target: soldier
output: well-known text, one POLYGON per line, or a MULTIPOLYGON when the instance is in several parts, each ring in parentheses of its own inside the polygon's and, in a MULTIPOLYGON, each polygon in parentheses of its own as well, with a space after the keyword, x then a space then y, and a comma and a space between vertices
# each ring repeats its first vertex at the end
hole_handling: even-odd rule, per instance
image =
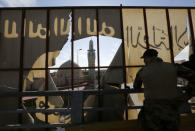
POLYGON ((147 49, 144 53, 142 57, 146 66, 144 67, 137 73, 136 78, 134 84, 134 89, 141 89, 142 84, 143 82, 144 88, 144 95, 145 97, 144 104, 138 116, 139 126, 140 124, 140 129, 144 131, 178 131, 178 127, 180 119, 179 116, 178 108, 177 95, 177 75, 181 75, 181 77, 185 77, 186 79, 190 80, 193 74, 192 71, 187 70, 189 69, 182 70, 182 67, 176 66, 173 64, 165 62, 160 58, 158 57, 158 53, 156 50, 152 49, 147 49), (184 75, 181 74, 184 73, 184 75))

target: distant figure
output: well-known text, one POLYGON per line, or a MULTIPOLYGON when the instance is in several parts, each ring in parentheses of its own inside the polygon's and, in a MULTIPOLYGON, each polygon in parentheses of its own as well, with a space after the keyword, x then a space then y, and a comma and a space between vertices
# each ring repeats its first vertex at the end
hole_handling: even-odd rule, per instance
POLYGON ((181 77, 185 77, 187 79, 191 79, 190 74, 187 75, 187 73, 193 73, 182 69, 180 68, 183 68, 178 66, 178 67, 173 64, 165 62, 160 58, 158 57, 158 53, 156 50, 152 49, 147 49, 144 53, 142 57, 146 66, 144 67, 137 73, 134 84, 134 89, 141 89, 142 84, 143 82, 144 88, 144 95, 145 97, 144 104, 138 116, 139 125, 141 130, 146 131, 176 131, 180 130, 178 129, 180 118, 178 110, 177 93, 177 75, 181 75, 181 77), (184 76, 181 74, 185 72, 184 76))
POLYGON ((193 70, 194 72, 195 70, 195 53, 194 53, 189 57, 189 61, 182 63, 182 65, 193 70))

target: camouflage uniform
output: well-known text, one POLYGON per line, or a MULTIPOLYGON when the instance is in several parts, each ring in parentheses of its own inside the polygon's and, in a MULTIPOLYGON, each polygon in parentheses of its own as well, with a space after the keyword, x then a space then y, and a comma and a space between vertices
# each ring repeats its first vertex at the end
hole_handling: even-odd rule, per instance
POLYGON ((180 119, 179 118, 179 114, 177 111, 177 104, 175 101, 161 100, 145 100, 144 103, 144 105, 141 110, 138 117, 139 125, 140 129, 144 131, 178 131, 179 123, 180 119))

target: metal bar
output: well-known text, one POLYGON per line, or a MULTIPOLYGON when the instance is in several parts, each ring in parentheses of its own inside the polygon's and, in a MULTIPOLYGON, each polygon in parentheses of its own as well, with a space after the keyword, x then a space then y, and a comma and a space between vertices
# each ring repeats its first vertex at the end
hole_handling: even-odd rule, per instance
MULTIPOLYGON (((64 112, 70 112, 71 110, 71 108, 56 108, 54 109, 28 109, 24 110, 26 109, 9 110, 0 110, 0 114, 9 113, 49 113, 64 112)), ((97 111, 112 110, 117 110, 132 109, 139 109, 143 106, 126 106, 124 107, 83 107, 83 110, 88 112, 89 111, 97 111)), ((192 107, 193 105, 194 107, 195 103, 189 103, 192 107)))
MULTIPOLYGON (((0 97, 16 97, 33 96, 61 96, 74 94, 72 93, 75 92, 75 91, 54 91, 50 90, 52 91, 34 91, 18 92, 0 92, 0 97)), ((82 92, 86 95, 97 95, 98 93, 101 94, 113 94, 117 93, 115 94, 124 93, 143 93, 143 89, 139 90, 129 89, 111 90, 106 90, 100 89, 102 90, 97 91, 99 90, 90 90, 76 91, 77 92, 82 92)))
MULTIPOLYGON (((96 16, 97 24, 96 28, 97 32, 97 37, 96 35, 97 39, 97 51, 98 65, 98 91, 102 90, 101 89, 100 83, 101 85, 100 78, 100 57, 99 48, 100 50, 99 45, 100 47, 99 40, 99 11, 97 7, 96 9, 96 16)), ((99 94, 98 95, 98 107, 102 107, 103 97, 102 99, 103 96, 99 94)), ((102 112, 98 112, 98 121, 102 121, 102 112)))
POLYGON ((28 124, 24 125, 17 124, 13 125, 8 125, 0 126, 0 130, 4 130, 3 129, 5 130, 10 129, 24 129, 39 128, 51 128, 60 127, 64 127, 62 128, 70 126, 70 124, 66 124, 62 123, 64 124, 30 124, 26 125, 28 124))
POLYGON ((98 70, 98 89, 100 89, 100 59, 99 46, 99 13, 97 8, 96 10, 96 14, 97 26, 97 30, 96 28, 97 32, 97 37, 96 35, 97 39, 97 50, 98 64, 98 68, 97 66, 98 70))
MULTIPOLYGON (((24 27, 25 11, 24 10, 20 11, 22 12, 21 19, 21 32, 20 37, 21 41, 20 50, 20 61, 19 76, 19 92, 22 92, 23 88, 22 90, 23 86, 23 62, 24 64, 23 60, 25 59, 23 59, 24 53, 24 32, 25 28, 24 27)), ((19 97, 18 100, 18 107, 21 108, 22 108, 22 97, 19 97)), ((20 114, 18 118, 20 124, 22 124, 22 114, 20 114)))
POLYGON ((169 12, 167 8, 166 10, 166 14, 167 26, 168 33, 169 39, 169 45, 171 58, 171 62, 174 63, 174 57, 173 46, 173 42, 171 29, 170 22, 169 12))
POLYGON ((71 63, 71 82, 72 90, 74 90, 74 68, 73 70, 74 64, 74 9, 71 9, 72 15, 72 34, 71 38, 72 36, 71 41, 71 60, 72 58, 71 63))
MULTIPOLYGON (((125 68, 130 67, 142 67, 145 65, 126 65, 128 66, 124 65, 126 66, 120 65, 122 66, 106 66, 92 67, 74 67, 74 69, 94 69, 95 68, 96 69, 101 68, 99 69, 104 68, 120 68, 127 67, 125 68)), ((66 67, 64 68, 51 68, 48 70, 59 70, 57 69, 61 70, 66 69, 71 69, 71 67, 66 67)))
MULTIPOLYGON (((26 113, 53 113, 60 112, 62 113, 66 111, 67 113, 67 111, 69 112, 73 109, 69 108, 57 108, 53 109, 30 109, 26 110, 22 109, 12 110, 0 110, 0 114, 7 113, 19 113, 17 114, 26 113)), ((139 109, 143 106, 126 106, 124 107, 84 107, 83 110, 88 112, 89 111, 97 111, 112 110, 117 110, 132 109, 139 109)))
POLYGON ((142 106, 127 106, 125 107, 100 107, 102 108, 96 107, 86 107, 82 110, 87 111, 99 111, 112 110, 120 110, 133 109, 141 109, 142 106))
POLYGON ((193 21, 192 20, 191 9, 188 9, 188 15, 190 28, 191 39, 191 43, 193 51, 194 54, 195 52, 195 46, 194 33, 193 21))
MULTIPOLYGON (((48 91, 48 81, 49 83, 48 78, 49 73, 48 70, 48 59, 49 45, 49 34, 50 20, 50 10, 49 9, 46 10, 47 12, 46 16, 47 18, 46 17, 47 21, 46 30, 47 28, 46 37, 46 59, 45 64, 46 68, 45 73, 45 91, 48 91)), ((45 109, 49 108, 48 107, 48 96, 45 96, 45 106, 46 104, 45 109)), ((48 121, 48 115, 46 112, 45 117, 45 122, 47 125, 48 121)), ((46 131, 48 130, 50 129, 46 129, 46 131)))
POLYGON ((149 39, 148 36, 149 38, 148 33, 148 29, 147 22, 146 9, 144 7, 143 9, 144 23, 145 33, 146 43, 146 47, 148 50, 149 46, 149 39))
POLYGON ((166 8, 171 9, 180 9, 193 8, 194 10, 195 7, 193 7, 187 6, 189 7, 185 6, 187 7, 182 6, 184 7, 174 6, 176 7, 172 6, 123 6, 123 8, 140 8, 153 9, 162 9, 166 8))
POLYGON ((1 71, 19 71, 21 69, 19 68, 4 68, 6 69, 3 68, 1 69, 0 70, 1 71))
MULTIPOLYGON (((8 10, 6 9, 13 10, 23 10, 21 9, 30 10, 28 9, 33 10, 35 10, 40 9, 38 10, 51 9, 65 9, 63 8, 70 9, 90 9, 103 8, 112 9, 117 8, 115 9, 120 9, 120 6, 56 6, 58 7, 54 6, 56 7, 1 7, 0 9, 4 9, 8 10)), ((183 7, 185 6, 180 7, 182 6, 123 6, 123 8, 140 8, 155 9, 161 9, 165 8, 172 9, 187 9, 192 8, 190 9, 195 9, 195 7, 189 6, 183 7)))
MULTIPOLYGON (((96 68, 94 69, 101 68, 99 69, 106 68, 123 68, 123 66, 102 66, 100 67, 74 67, 74 69, 89 69, 96 68)), ((19 71, 19 68, 8 68, 6 69, 0 69, 0 71, 19 71)), ((60 68, 48 68, 48 70, 58 70, 71 69, 71 67, 64 67, 60 68)), ((46 68, 23 68, 23 70, 46 70, 46 68)), ((142 67, 145 65, 129 65, 125 66, 126 68, 131 67, 142 67)))
POLYGON ((70 108, 56 108, 54 109, 25 109, 27 110, 23 109, 11 110, 0 110, 0 114, 9 113, 51 113, 62 112, 69 111, 72 109, 70 108))
MULTIPOLYGON (((123 25, 123 17, 122 8, 122 4, 119 6, 121 7, 120 10, 120 16, 121 30, 122 45, 123 53, 122 52, 123 61, 123 79, 125 90, 127 88, 126 81, 126 65, 125 50, 124 36, 123 25)), ((125 98, 126 107, 128 105, 128 101, 126 100, 128 99, 127 96, 128 98, 127 94, 124 94, 125 98)), ((126 120, 128 120, 128 111, 126 108, 125 112, 126 120)))

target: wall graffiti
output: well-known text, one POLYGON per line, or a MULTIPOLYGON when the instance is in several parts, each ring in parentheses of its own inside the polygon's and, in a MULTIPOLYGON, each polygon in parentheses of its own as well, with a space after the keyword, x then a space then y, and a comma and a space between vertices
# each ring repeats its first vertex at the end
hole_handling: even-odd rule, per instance
MULTIPOLYGON (((178 27, 176 26, 175 25, 173 30, 173 27, 171 27, 171 31, 175 30, 175 34, 174 35, 175 35, 175 39, 178 47, 179 49, 180 50, 185 48, 185 46, 186 46, 190 43, 188 41, 186 42, 184 41, 183 45, 184 45, 183 47, 181 42, 180 44, 181 39, 186 35, 187 35, 187 26, 184 31, 180 33, 182 34, 178 35, 178 27)), ((173 32, 172 35, 173 36, 173 32)))
MULTIPOLYGON (((125 30, 127 35, 126 36, 127 44, 128 48, 130 44, 133 48, 137 48, 139 46, 144 49, 146 49, 146 35, 144 34, 142 38, 140 37, 142 32, 143 28, 142 26, 138 26, 137 28, 132 26, 126 26, 126 30, 125 30), (140 39, 143 39, 144 41, 144 43, 140 43, 140 39), (136 29, 136 34, 135 32, 136 29)), ((168 39, 168 35, 165 30, 159 28, 155 26, 152 26, 152 34, 151 38, 149 35, 148 39, 152 38, 153 41, 151 42, 154 44, 149 43, 149 46, 156 49, 161 49, 159 48, 163 47, 167 50, 170 50, 170 46, 169 48, 165 43, 165 39, 168 39), (160 39, 161 40, 157 42, 156 38, 160 39)), ((185 48, 189 43, 189 41, 184 41, 182 44, 181 40, 186 36, 184 35, 188 35, 187 28, 187 26, 184 31, 179 34, 177 27, 178 26, 174 26, 174 29, 171 25, 171 36, 175 38, 174 39, 176 43, 179 50, 181 50, 185 48)))
MULTIPOLYGON (((38 24, 33 23, 33 21, 29 20, 31 21, 26 22, 26 18, 24 21, 24 36, 26 36, 26 30, 29 30, 28 31, 28 37, 31 38, 37 38, 46 39, 46 27, 45 25, 40 23, 38 24), (29 28, 27 29, 27 23, 29 28)), ((51 28, 53 28, 55 36, 61 35, 60 36, 68 35, 70 30, 70 20, 68 19, 66 20, 62 18, 61 19, 55 18, 53 25, 52 23, 50 23, 54 26, 51 28), (57 24, 60 23, 59 25, 57 24)), ((17 25, 16 21, 11 21, 7 19, 4 22, 4 37, 7 38, 18 38, 19 36, 17 29, 18 25, 17 25), (11 30, 11 32, 8 31, 11 30)), ((91 27, 91 21, 89 17, 88 19, 87 17, 86 22, 84 27, 81 25, 82 21, 81 17, 79 17, 78 22, 78 32, 73 32, 76 34, 82 35, 82 28, 86 28, 86 32, 85 33, 89 36, 98 34, 97 33, 97 22, 95 19, 92 25, 94 30, 92 32, 91 27)), ((115 35, 115 31, 114 27, 110 26, 105 22, 102 22, 101 27, 103 28, 99 31, 99 35, 109 36, 111 37, 115 35)), ((49 34, 50 36, 50 33, 49 34)))

